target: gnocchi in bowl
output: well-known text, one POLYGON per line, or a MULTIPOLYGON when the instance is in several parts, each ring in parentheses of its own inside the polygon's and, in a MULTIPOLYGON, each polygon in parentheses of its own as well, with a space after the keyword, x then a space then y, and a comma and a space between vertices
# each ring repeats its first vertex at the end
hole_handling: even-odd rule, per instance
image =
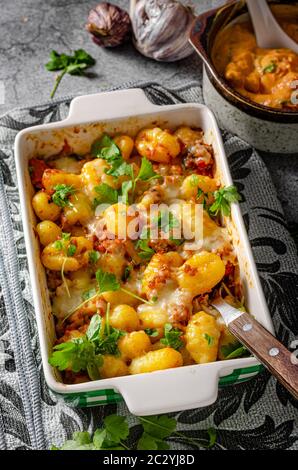
POLYGON ((86 155, 75 156, 67 145, 61 153, 43 161, 36 157, 29 160, 29 171, 35 192, 32 199, 32 206, 37 218, 36 233, 39 239, 41 263, 45 266, 57 339, 48 362, 62 372, 64 382, 70 384, 143 373, 234 358, 247 353, 227 330, 219 315, 211 306, 211 300, 220 295, 237 307, 244 308, 238 263, 224 219, 230 215, 230 206, 241 198, 235 186, 222 187, 215 176, 213 147, 205 142, 203 130, 184 126, 174 129, 151 127, 141 129, 134 135, 99 135, 86 155))

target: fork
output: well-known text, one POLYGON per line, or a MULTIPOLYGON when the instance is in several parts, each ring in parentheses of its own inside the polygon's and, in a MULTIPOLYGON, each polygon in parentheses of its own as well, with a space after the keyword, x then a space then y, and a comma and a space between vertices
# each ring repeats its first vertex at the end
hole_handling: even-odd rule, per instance
POLYGON ((211 303, 221 315, 230 332, 246 347, 297 400, 298 398, 298 360, 294 353, 292 353, 267 330, 249 313, 238 310, 227 303, 220 297, 211 303))

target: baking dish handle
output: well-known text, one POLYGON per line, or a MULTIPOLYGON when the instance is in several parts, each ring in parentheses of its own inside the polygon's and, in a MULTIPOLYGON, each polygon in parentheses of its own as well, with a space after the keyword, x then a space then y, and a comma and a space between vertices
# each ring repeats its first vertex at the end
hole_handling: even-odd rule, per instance
POLYGON ((118 118, 131 116, 139 113, 154 112, 159 106, 155 105, 148 100, 143 90, 139 88, 134 89, 122 90, 81 96, 74 98, 71 102, 68 118, 63 122, 69 124, 88 122, 91 122, 98 119, 102 120, 115 119, 115 112, 118 118))
POLYGON ((206 406, 215 402, 218 394, 218 388, 219 368, 214 363, 212 368, 207 364, 198 365, 165 370, 147 374, 142 374, 130 376, 128 381, 125 377, 117 381, 117 389, 122 395, 130 412, 136 415, 142 416, 166 413, 182 410, 206 406))

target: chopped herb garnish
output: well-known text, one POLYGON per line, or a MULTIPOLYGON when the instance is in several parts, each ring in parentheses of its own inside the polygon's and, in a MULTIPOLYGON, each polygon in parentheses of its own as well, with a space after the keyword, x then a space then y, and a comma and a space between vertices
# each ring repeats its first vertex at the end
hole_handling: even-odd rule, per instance
POLYGON ((137 176, 137 179, 145 181, 148 181, 154 178, 161 178, 161 176, 156 173, 153 169, 153 165, 152 164, 146 157, 142 157, 141 167, 137 176))
POLYGON ((231 203, 233 203, 241 200, 241 196, 238 192, 237 187, 233 185, 231 186, 222 188, 214 192, 215 202, 209 208, 209 214, 216 216, 220 213, 225 216, 229 216, 231 211, 231 203))
POLYGON ((148 240, 139 239, 136 244, 136 248, 139 250, 138 253, 139 257, 145 260, 149 260, 155 253, 155 251, 151 248, 150 248, 148 244, 148 240))
POLYGON ((144 331, 148 336, 153 337, 157 337, 158 335, 158 331, 156 329, 152 328, 148 328, 144 329, 144 331))
POLYGON ((181 339, 182 333, 183 335, 182 331, 176 328, 173 328, 173 325, 169 323, 166 323, 164 327, 164 336, 165 337, 160 340, 163 345, 170 347, 174 349, 179 350, 184 344, 184 343, 181 339))
POLYGON ((71 341, 65 342, 55 346, 52 354, 49 359, 49 364, 56 367, 61 371, 69 369, 76 373, 82 371, 86 371, 91 373, 90 379, 94 380, 99 379, 98 367, 102 365, 102 356, 96 353, 96 348, 94 343, 88 340, 85 335, 71 341), (97 370, 97 374, 93 372, 97 370))
MULTIPOLYGON (((102 183, 99 185, 94 187, 94 189, 98 195, 95 199, 96 203, 96 206, 100 204, 113 204, 117 203, 118 199, 118 191, 107 184, 106 183, 102 183)), ((92 205, 95 205, 95 201, 94 204, 92 205)))
POLYGON ((67 256, 74 256, 74 255, 76 252, 76 245, 72 244, 70 244, 67 249, 67 256))
POLYGON ((58 240, 54 242, 54 248, 57 250, 62 250, 64 247, 63 242, 60 240, 58 240))
POLYGON ((61 236, 64 241, 66 241, 70 240, 71 236, 71 233, 63 232, 62 232, 61 236))
POLYGON ((276 71, 277 67, 276 63, 273 62, 264 68, 263 69, 263 73, 272 73, 276 71))
POLYGON ((96 273, 96 280, 99 286, 98 293, 99 294, 109 291, 116 291, 120 289, 120 284, 117 280, 115 275, 111 273, 98 269, 96 273))
POLYGON ((91 298, 92 298, 97 295, 97 292, 95 288, 92 288, 87 291, 85 291, 82 295, 82 300, 84 300, 85 301, 90 299, 91 298))
POLYGON ((206 333, 203 335, 206 340, 208 344, 208 346, 212 346, 214 343, 214 338, 208 334, 206 333))
POLYGON ((89 263, 92 264, 96 264, 100 257, 100 253, 97 251, 93 250, 89 252, 89 263))
POLYGON ((91 149, 91 153, 94 157, 101 158, 107 160, 110 164, 116 160, 122 159, 121 155, 121 151, 112 138, 110 138, 106 133, 101 138, 93 143, 91 149))
POLYGON ((125 282, 129 279, 130 276, 133 269, 134 268, 130 265, 126 266, 122 277, 122 281, 125 282))
POLYGON ((59 184, 54 187, 54 191, 55 191, 52 196, 52 199, 55 204, 63 208, 67 206, 71 206, 71 204, 69 200, 69 197, 75 194, 76 190, 73 186, 64 184, 59 184))
MULTIPOLYGON (((153 167, 150 161, 144 157, 142 159, 141 166, 138 175, 134 177, 134 169, 133 165, 126 162, 123 158, 120 150, 112 138, 105 134, 98 140, 93 143, 91 150, 93 156, 106 160, 110 165, 109 169, 105 170, 106 174, 116 177, 123 176, 127 176, 131 179, 122 183, 121 192, 117 193, 117 197, 121 195, 123 203, 127 204, 129 199, 129 193, 134 194, 136 184, 138 180, 147 181, 152 180, 150 179, 161 177, 153 169, 153 167)), ((94 203, 94 205, 97 201, 97 197, 94 203)))

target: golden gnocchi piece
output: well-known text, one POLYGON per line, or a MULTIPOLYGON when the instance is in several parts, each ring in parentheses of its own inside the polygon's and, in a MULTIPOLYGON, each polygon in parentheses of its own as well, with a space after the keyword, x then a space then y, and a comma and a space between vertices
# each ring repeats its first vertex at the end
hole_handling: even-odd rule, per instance
POLYGON ((41 259, 44 266, 50 270, 59 271, 63 269, 65 272, 70 271, 76 271, 82 267, 87 265, 89 261, 89 254, 88 252, 92 250, 93 246, 91 241, 83 237, 71 237, 69 241, 61 241, 61 246, 55 242, 50 244, 45 247, 41 255, 41 259), (75 247, 73 256, 68 255, 68 249, 70 245, 75 247))
POLYGON ((108 291, 103 293, 102 296, 106 302, 111 304, 111 306, 119 305, 120 304, 124 304, 132 306, 136 306, 139 302, 137 299, 123 291, 119 290, 117 291, 108 291))
POLYGON ((120 202, 110 206, 104 211, 103 215, 108 232, 117 236, 117 238, 122 239, 131 238, 131 235, 137 230, 138 224, 138 219, 136 214, 134 210, 128 206, 120 202))
POLYGON ((35 213, 39 219, 43 221, 43 220, 54 221, 58 219, 61 213, 61 208, 51 201, 51 196, 42 190, 36 193, 33 197, 32 201, 32 205, 35 213))
POLYGON ((49 220, 45 220, 36 225, 36 230, 39 237, 40 243, 44 246, 48 245, 48 244, 52 243, 60 237, 62 233, 62 229, 56 224, 53 221, 49 220))
POLYGON ((218 187, 216 180, 207 176, 194 174, 186 177, 183 182, 181 188, 180 192, 183 199, 187 200, 192 198, 196 198, 199 189, 203 191, 206 195, 207 193, 216 191, 218 187))
POLYGON ((76 159, 76 158, 68 156, 64 156, 57 159, 52 162, 52 166, 56 169, 62 171, 66 173, 80 174, 83 163, 82 161, 76 159))
POLYGON ((168 369, 183 366, 183 361, 182 356, 179 352, 172 348, 165 348, 149 352, 143 356, 133 359, 129 367, 129 372, 132 374, 136 374, 152 372, 154 371, 168 369))
POLYGON ((95 188, 102 183, 107 184, 113 188, 118 188, 119 184, 117 181, 117 179, 110 175, 107 175, 105 172, 109 167, 108 163, 104 160, 99 158, 95 158, 95 159, 85 163, 82 168, 81 175, 80 175, 82 183, 82 190, 88 197, 92 202, 98 195, 98 194, 95 188))
POLYGON ((98 263, 97 261, 97 268, 100 268, 105 271, 109 272, 113 274, 118 278, 121 278, 123 274, 126 265, 126 261, 123 255, 115 253, 105 253, 100 256, 98 263))
POLYGON ((140 328, 140 323, 138 315, 135 309, 128 305, 117 305, 113 310, 110 316, 110 323, 112 327, 119 329, 124 331, 131 332, 140 328))
POLYGON ((46 191, 50 193, 54 192, 56 185, 64 184, 78 190, 82 187, 81 176, 71 173, 66 173, 62 171, 54 169, 46 169, 43 174, 42 179, 42 184, 46 191))
POLYGON ((225 272, 225 266, 219 255, 207 252, 202 252, 194 255, 185 262, 179 269, 177 275, 178 283, 180 287, 188 290, 195 298, 195 296, 209 292, 217 283, 219 283, 224 276, 225 272))
POLYGON ((176 268, 182 265, 183 261, 182 257, 176 252, 170 252, 166 253, 158 253, 153 256, 147 266, 143 275, 142 282, 142 292, 146 294, 148 299, 152 293, 159 290, 171 277, 172 272, 172 268, 176 268))
POLYGON ((124 336, 119 340, 118 345, 121 354, 124 360, 131 360, 137 357, 143 356, 146 353, 150 351, 152 347, 150 339, 148 335, 143 331, 133 331, 124 336))
POLYGON ((219 338, 220 336, 220 331, 215 318, 212 316, 202 311, 193 315, 186 328, 185 338, 186 340, 186 348, 192 358, 199 364, 211 362, 215 361, 217 358, 219 338))
POLYGON ((93 215, 93 210, 92 210, 89 198, 82 192, 79 191, 69 197, 69 205, 65 206, 63 210, 66 222, 70 225, 74 225, 78 223, 84 225, 93 215))
POLYGON ((128 375, 128 368, 126 364, 123 359, 115 356, 109 355, 105 355, 103 359, 103 365, 99 368, 99 372, 102 379, 117 377, 128 375))
POLYGON ((169 321, 169 318, 166 310, 152 306, 142 305, 138 307, 139 317, 143 328, 145 329, 149 328, 156 329, 163 329, 164 325, 169 321))
POLYGON ((121 154, 124 160, 128 160, 130 157, 134 147, 134 140, 130 137, 126 135, 122 135, 114 137, 114 141, 119 148, 121 152, 121 154))
POLYGON ((191 146, 193 144, 198 141, 201 142, 202 140, 203 134, 202 130, 196 130, 192 129, 189 127, 185 126, 181 126, 175 131, 174 135, 179 138, 180 141, 187 147, 191 146))
POLYGON ((165 163, 169 163, 173 159, 178 156, 181 150, 180 144, 178 138, 174 135, 169 133, 169 132, 156 127, 157 128, 148 128, 141 131, 137 136, 135 145, 140 155, 145 157, 150 160, 157 162, 165 163))

